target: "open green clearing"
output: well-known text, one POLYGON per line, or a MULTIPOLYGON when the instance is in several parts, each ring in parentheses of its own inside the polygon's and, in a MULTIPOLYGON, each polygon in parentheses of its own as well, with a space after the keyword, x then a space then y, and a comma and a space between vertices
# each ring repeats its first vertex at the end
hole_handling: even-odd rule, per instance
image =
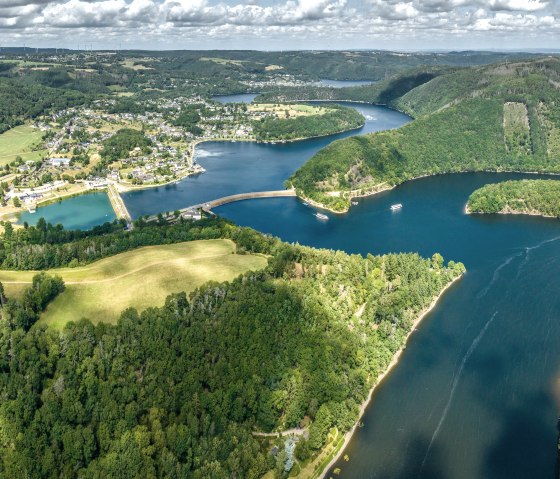
POLYGON ((0 165, 5 165, 15 160, 17 156, 21 156, 24 161, 31 160, 38 160, 47 150, 43 150, 33 151, 38 144, 43 136, 40 130, 27 125, 23 125, 11 129, 0 135, 0 165))
MULTIPOLYGON (((130 306, 140 310, 153 306, 162 306, 166 297, 172 293, 183 291, 189 292, 209 281, 228 281, 249 270, 257 270, 266 266, 267 260, 262 256, 234 254, 236 246, 232 241, 219 239, 195 241, 168 245, 146 247, 103 259, 84 267, 52 269, 48 273, 60 275, 66 283, 66 290, 50 304, 40 321, 56 328, 62 328, 66 323, 86 317, 95 322, 116 322, 122 311, 130 306)), ((0 271, 0 281, 4 284, 8 297, 16 296, 29 286, 36 271, 0 271)))

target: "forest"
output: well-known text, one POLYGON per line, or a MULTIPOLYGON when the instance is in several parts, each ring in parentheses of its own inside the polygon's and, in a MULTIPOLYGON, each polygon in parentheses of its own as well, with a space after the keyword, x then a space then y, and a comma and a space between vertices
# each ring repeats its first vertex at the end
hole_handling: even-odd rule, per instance
MULTIPOLYGON (((233 239, 239 251, 250 250, 268 255, 268 265, 263 271, 247 273, 230 283, 209 283, 187 296, 183 293, 169 295, 164 306, 143 311, 125 310, 116 325, 93 324, 86 319, 70 324, 60 333, 38 324, 17 319, 21 309, 37 314, 65 287, 59 279, 38 275, 21 299, 4 298, 0 328, 0 477, 167 478, 256 478, 273 469, 276 477, 285 477, 318 453, 332 427, 346 432, 356 419, 358 407, 398 349, 402 347, 414 319, 449 282, 463 273, 464 265, 450 261, 446 266, 439 253, 426 260, 413 253, 366 257, 287 244, 250 229, 238 227, 222 219, 208 219, 201 222, 154 226, 140 226, 127 235, 117 232, 76 237, 53 233, 50 244, 34 244, 50 227, 9 232, 12 238, 2 237, 4 261, 29 254, 45 258, 45 263, 89 262, 95 256, 109 256, 118 249, 135 248, 143 244, 173 242, 187 238, 226 237, 233 239), (269 442, 251 434, 255 431, 281 430, 300 425, 309 425, 309 438, 299 440, 293 455, 271 453, 269 442)), ((23 261, 14 260, 9 267, 26 267, 23 261)))
POLYGON ((152 141, 144 135, 144 133, 138 130, 127 128, 123 128, 118 131, 112 136, 103 142, 103 147, 100 153, 102 159, 109 163, 121 159, 130 157, 130 152, 136 148, 140 148, 141 154, 149 154, 151 150, 152 141))
POLYGON ((469 198, 467 205, 469 212, 476 213, 505 213, 538 215, 554 217, 560 217, 560 180, 546 180, 523 180, 507 181, 483 186, 472 193, 469 198))
POLYGON ((311 137, 328 135, 361 127, 364 123, 364 117, 354 109, 334 104, 321 105, 328 110, 324 113, 305 116, 299 116, 284 119, 282 118, 268 117, 253 122, 253 128, 257 141, 266 141, 271 139, 278 140, 292 140, 311 137))
POLYGON ((0 78, 0 120, 0 134, 16 126, 23 124, 26 120, 35 118, 45 113, 54 112, 73 106, 85 103, 89 99, 84 93, 66 89, 58 89, 20 80, 0 78))
POLYGON ((501 171, 560 172, 560 152, 558 140, 559 118, 554 107, 560 99, 560 93, 555 84, 560 76, 560 61, 556 58, 523 63, 473 68, 439 75, 391 101, 391 105, 411 113, 417 119, 399 129, 335 141, 320 151, 304 165, 286 182, 286 186, 294 186, 301 196, 315 200, 337 211, 346 211, 351 197, 371 193, 424 175, 470 171, 501 171), (340 192, 338 196, 328 194, 334 191, 340 192), (513 109, 507 105, 522 105, 513 109))

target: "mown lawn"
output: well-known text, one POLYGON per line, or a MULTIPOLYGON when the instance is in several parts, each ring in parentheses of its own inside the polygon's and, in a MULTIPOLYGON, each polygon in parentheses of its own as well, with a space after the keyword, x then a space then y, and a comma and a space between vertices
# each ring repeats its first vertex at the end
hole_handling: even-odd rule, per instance
POLYGON ((0 135, 0 167, 15 160, 17 156, 21 156, 24 161, 31 160, 38 160, 42 155, 46 153, 46 150, 32 151, 40 141, 43 133, 39 130, 27 125, 22 125, 11 129, 0 135))
MULTIPOLYGON (((228 240, 206 240, 167 245, 146 247, 103 259, 84 267, 55 269, 47 272, 60 275, 66 283, 66 290, 49 305, 39 322, 60 329, 68 322, 86 317, 95 322, 115 323, 123 309, 131 307, 141 310, 151 306, 161 306, 169 294, 182 291, 190 292, 209 280, 220 281, 231 280, 244 272, 263 268, 268 261, 262 256, 234 254, 235 244, 228 240)), ((8 297, 20 294, 30 283, 35 271, 0 271, 0 280, 4 285, 8 297)))

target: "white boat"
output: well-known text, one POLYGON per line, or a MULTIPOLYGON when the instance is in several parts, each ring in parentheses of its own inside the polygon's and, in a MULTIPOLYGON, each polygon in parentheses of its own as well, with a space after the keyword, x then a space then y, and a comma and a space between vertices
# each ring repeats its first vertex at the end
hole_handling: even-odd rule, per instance
POLYGON ((399 203, 400 204, 395 204, 390 207, 392 211, 396 211, 402 209, 403 205, 399 203))
POLYGON ((304 207, 305 206, 308 206, 308 203, 307 202, 303 202, 304 207))
POLYGON ((330 218, 326 215, 321 213, 315 213, 315 215, 313 216, 315 216, 319 219, 323 220, 327 220, 330 218))
POLYGON ((359 204, 357 201, 352 201, 351 204, 355 206, 359 204))

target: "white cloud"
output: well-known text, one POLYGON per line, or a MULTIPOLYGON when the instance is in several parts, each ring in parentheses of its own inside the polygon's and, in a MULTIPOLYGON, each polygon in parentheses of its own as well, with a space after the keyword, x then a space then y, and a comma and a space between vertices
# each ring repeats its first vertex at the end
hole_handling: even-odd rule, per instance
MULTIPOLYGON (((351 45, 362 47, 390 46, 409 45, 409 49, 423 46, 453 48, 453 38, 468 44, 470 34, 502 37, 506 34, 519 39, 520 46, 528 33, 540 35, 545 44, 550 44, 560 33, 560 12, 556 0, 278 0, 274 3, 264 0, 0 0, 0 33, 3 45, 10 41, 21 45, 23 38, 43 42, 72 38, 67 31, 72 28, 76 36, 86 36, 102 45, 120 36, 131 47, 148 44, 153 48, 199 48, 212 42, 212 48, 237 48, 241 46, 257 48, 284 47, 314 48, 321 44, 325 49, 351 45)), ((487 47, 496 47, 492 41, 487 47)))
POLYGON ((522 11, 530 12, 535 11, 541 10, 545 8, 550 4, 550 0, 490 0, 489 4, 492 10, 499 10, 522 11))

